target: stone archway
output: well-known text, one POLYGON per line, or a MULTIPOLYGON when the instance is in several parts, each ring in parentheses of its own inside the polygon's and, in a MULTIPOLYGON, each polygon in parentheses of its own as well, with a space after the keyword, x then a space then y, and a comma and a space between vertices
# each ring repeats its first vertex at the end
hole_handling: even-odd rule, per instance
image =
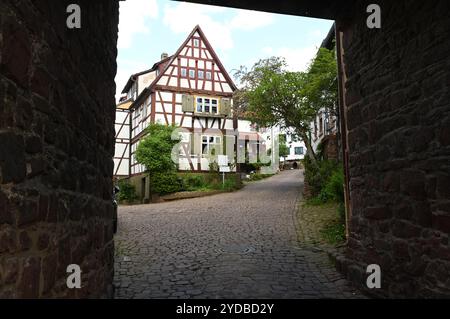
POLYGON ((82 9, 82 29, 68 29, 66 25, 66 1, 1 1, 0 7, 0 221, 0 298, 45 297, 112 297, 113 261, 114 252, 112 224, 113 209, 111 201, 114 137, 116 46, 118 18, 118 1, 78 1, 82 9), (81 289, 67 289, 66 282, 68 264, 79 264, 82 270, 82 282, 88 283, 81 289))
MULTIPOLYGON (((65 24, 67 2, 5 0, 0 5, 0 292, 0 297, 112 297, 113 250, 111 189, 114 136, 114 84, 118 15, 118 1, 98 2, 79 1, 83 11, 82 28, 69 30, 65 24), (84 289, 70 291, 65 288, 66 266, 72 263, 80 264, 89 283, 84 289)), ((361 286, 367 264, 380 263, 384 280, 379 296, 426 297, 449 296, 448 268, 450 264, 450 192, 450 134, 448 57, 450 48, 447 39, 450 30, 449 5, 446 1, 379 1, 382 11, 382 29, 367 29, 365 4, 347 0, 345 6, 332 1, 280 1, 275 7, 272 1, 201 1, 196 2, 307 16, 336 19, 340 62, 342 128, 346 159, 349 238, 346 257, 338 258, 338 267, 361 286)))

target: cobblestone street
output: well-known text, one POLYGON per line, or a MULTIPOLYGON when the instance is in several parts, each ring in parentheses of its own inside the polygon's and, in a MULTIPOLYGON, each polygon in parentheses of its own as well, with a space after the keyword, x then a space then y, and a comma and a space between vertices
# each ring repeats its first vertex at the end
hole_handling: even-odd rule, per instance
POLYGON ((200 198, 137 206, 122 206, 119 210, 119 230, 115 238, 116 251, 115 266, 115 298, 354 298, 361 297, 334 269, 325 254, 298 243, 295 223, 295 207, 300 195, 302 180, 301 170, 283 172, 268 179, 250 183, 240 191, 200 198))

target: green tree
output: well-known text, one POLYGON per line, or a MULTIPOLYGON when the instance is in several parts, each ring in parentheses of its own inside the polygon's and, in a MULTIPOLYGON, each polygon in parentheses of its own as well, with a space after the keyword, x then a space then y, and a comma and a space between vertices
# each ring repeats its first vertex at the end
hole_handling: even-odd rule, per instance
POLYGON ((313 162, 317 159, 311 144, 311 124, 320 108, 335 108, 337 96, 337 69, 334 51, 321 48, 306 72, 291 72, 286 69, 287 65, 283 57, 273 57, 259 61, 248 71, 244 66, 235 73, 235 77, 241 81, 241 89, 235 93, 234 102, 239 114, 260 126, 267 127, 279 125, 283 128, 292 127, 295 135, 304 141, 308 152, 313 162))
POLYGON ((176 177, 177 165, 172 159, 172 149, 179 141, 179 136, 175 136, 176 138, 172 139, 173 133, 176 128, 175 126, 168 126, 160 124, 150 124, 146 129, 146 135, 140 142, 136 151, 136 159, 138 163, 145 165, 147 171, 150 177, 150 182, 152 190, 158 193, 167 193, 177 191, 176 182, 176 177))
POLYGON ((286 144, 286 135, 284 134, 280 134, 279 137, 279 156, 284 158, 288 156, 290 152, 289 148, 286 144))

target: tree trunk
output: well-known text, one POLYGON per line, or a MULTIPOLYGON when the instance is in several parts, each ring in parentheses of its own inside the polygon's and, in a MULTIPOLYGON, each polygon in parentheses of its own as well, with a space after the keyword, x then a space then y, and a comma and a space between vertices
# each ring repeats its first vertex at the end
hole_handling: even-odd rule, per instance
POLYGON ((303 132, 299 135, 301 135, 301 137, 305 143, 305 145, 307 149, 307 154, 310 155, 311 160, 314 164, 317 162, 317 158, 315 153, 311 144, 311 142, 308 136, 306 135, 308 134, 303 132))

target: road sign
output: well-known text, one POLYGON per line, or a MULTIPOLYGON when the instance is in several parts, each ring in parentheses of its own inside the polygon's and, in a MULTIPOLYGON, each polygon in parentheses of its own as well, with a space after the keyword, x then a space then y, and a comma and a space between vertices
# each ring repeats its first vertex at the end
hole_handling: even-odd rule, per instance
POLYGON ((228 166, 228 156, 226 155, 218 155, 217 161, 218 159, 218 165, 221 166, 228 166))
POLYGON ((219 171, 225 173, 225 172, 229 172, 231 171, 229 166, 220 166, 219 169, 219 171))

